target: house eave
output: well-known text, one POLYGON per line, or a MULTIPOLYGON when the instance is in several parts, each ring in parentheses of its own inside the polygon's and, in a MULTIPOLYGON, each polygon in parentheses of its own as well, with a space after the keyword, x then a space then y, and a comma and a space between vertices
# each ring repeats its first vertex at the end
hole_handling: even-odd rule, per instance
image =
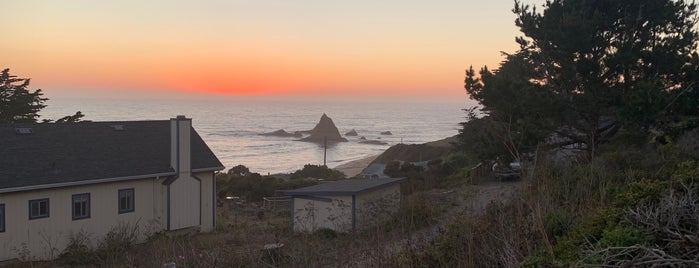
POLYGON ((5 193, 10 193, 27 191, 47 189, 56 188, 78 186, 104 183, 124 181, 159 177, 172 176, 177 174, 174 172, 168 172, 164 173, 160 173, 130 176, 110 178, 100 179, 96 179, 79 181, 58 183, 37 185, 24 186, 18 187, 13 187, 0 189, 0 194, 5 193))

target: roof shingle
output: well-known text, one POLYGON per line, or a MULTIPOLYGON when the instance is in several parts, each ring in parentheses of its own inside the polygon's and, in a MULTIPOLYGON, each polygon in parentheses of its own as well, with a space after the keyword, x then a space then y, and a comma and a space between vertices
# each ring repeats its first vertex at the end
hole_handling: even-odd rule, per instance
MULTIPOLYGON (((72 123, 53 123, 0 125, 0 189, 85 181, 175 172, 170 165, 170 120, 165 120, 153 121, 84 122, 72 123), (17 133, 16 128, 31 128, 32 133, 28 134, 17 133), (120 130, 115 125, 120 125, 124 128, 120 130)), ((223 165, 192 127, 191 132, 191 145, 192 169, 223 169, 223 165)))
POLYGON ((307 187, 292 190, 284 191, 285 195, 293 196, 308 195, 349 195, 358 194, 363 192, 388 186, 393 184, 402 182, 405 178, 382 178, 378 179, 351 179, 327 182, 307 187))

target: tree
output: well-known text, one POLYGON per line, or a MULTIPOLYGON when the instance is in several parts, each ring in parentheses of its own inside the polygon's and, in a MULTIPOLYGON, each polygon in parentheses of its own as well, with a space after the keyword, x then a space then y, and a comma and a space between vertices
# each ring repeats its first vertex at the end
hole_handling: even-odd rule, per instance
MULTIPOLYGON (((695 52, 698 36, 696 28, 696 5, 682 1, 662 0, 553 0, 545 2, 543 13, 516 0, 513 11, 517 17, 515 22, 525 36, 515 38, 521 48, 513 55, 508 55, 498 71, 490 72, 486 67, 481 70, 479 82, 471 69, 467 72, 466 87, 472 98, 479 101, 487 115, 498 114, 491 119, 501 124, 524 123, 538 127, 552 126, 550 130, 567 139, 567 143, 582 143, 593 156, 597 145, 610 139, 622 127, 644 131, 660 127, 670 117, 697 113, 697 101, 686 98, 697 94, 694 86, 699 75, 699 58, 695 52), (539 126, 536 120, 544 120, 545 124, 539 126), (542 109, 543 105, 551 105, 551 109, 542 109)), ((509 133, 519 133, 516 125, 509 133)), ((534 132, 533 138, 541 138, 538 134, 534 132)))
POLYGON ((492 72, 486 67, 480 69, 480 78, 476 78, 475 73, 472 67, 466 72, 465 88, 471 98, 478 101, 482 106, 480 110, 484 116, 479 118, 476 109, 467 110, 467 116, 468 122, 462 124, 463 129, 460 133, 461 145, 471 149, 483 160, 494 160, 497 156, 506 163, 513 159, 520 160, 522 154, 533 151, 539 142, 548 136, 554 125, 550 117, 559 109, 557 103, 553 102, 551 94, 541 85, 532 82, 530 78, 536 75, 533 71, 532 62, 521 54, 507 55, 499 70, 492 72))
POLYGON ((250 171, 246 166, 242 165, 238 165, 228 170, 228 174, 241 177, 250 174, 250 171))
POLYGON ((4 69, 0 75, 0 123, 29 123, 36 122, 39 116, 37 113, 46 106, 44 103, 47 99, 41 97, 43 94, 40 88, 31 93, 27 88, 31 79, 16 78, 18 77, 10 74, 8 69, 4 69))
MULTIPOLYGON (((40 116, 37 112, 46 107, 45 103, 48 99, 43 97, 42 89, 38 89, 32 92, 27 89, 31 80, 27 78, 19 78, 14 75, 10 75, 9 68, 3 70, 0 74, 0 123, 35 123, 40 116)), ((55 123, 60 123, 77 122, 84 116, 79 110, 76 114, 58 119, 55 123)), ((51 120, 45 120, 42 122, 51 122, 51 120)))

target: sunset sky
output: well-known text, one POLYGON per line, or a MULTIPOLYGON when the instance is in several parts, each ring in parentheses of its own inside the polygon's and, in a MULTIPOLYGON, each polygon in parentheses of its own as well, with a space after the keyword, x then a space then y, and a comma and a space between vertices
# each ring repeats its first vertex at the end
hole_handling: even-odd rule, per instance
MULTIPOLYGON (((0 0, 3 17, 0 30, 3 34, 0 50, 1 68, 9 68, 14 75, 32 78, 32 88, 42 88, 49 97, 102 96, 106 97, 197 93, 241 95, 316 96, 417 96, 448 97, 464 96, 463 83, 464 69, 470 65, 495 67, 503 59, 499 51, 512 52, 517 48, 513 38, 519 34, 514 24, 513 1, 452 0, 442 1, 354 0, 350 1, 328 0, 104 1, 0 0)), ((540 5, 543 0, 525 2, 540 5)))

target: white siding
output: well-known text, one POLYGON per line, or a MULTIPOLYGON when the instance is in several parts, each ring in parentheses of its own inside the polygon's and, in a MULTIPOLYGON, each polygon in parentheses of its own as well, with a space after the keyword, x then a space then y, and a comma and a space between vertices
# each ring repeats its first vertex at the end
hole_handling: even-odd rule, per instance
POLYGON ((200 225, 200 214, 201 200, 200 188, 204 191, 202 183, 189 175, 183 176, 182 175, 169 185, 169 192, 170 204, 169 208, 170 212, 170 219, 169 230, 175 230, 183 228, 198 226, 200 225))
POLYGON ((204 173, 199 173, 195 174, 201 181, 202 190, 201 193, 202 202, 201 211, 202 211, 201 216, 201 230, 206 232, 213 231, 215 227, 214 217, 215 213, 215 201, 214 184, 215 180, 213 172, 208 172, 204 173))
POLYGON ((391 215, 398 211, 401 197, 399 184, 395 184, 387 187, 359 194, 355 196, 354 213, 354 223, 353 220, 353 198, 351 195, 335 196, 315 196, 307 197, 295 196, 293 199, 293 209, 292 218, 294 231, 307 232, 312 232, 320 228, 327 228, 342 232, 351 231, 353 228, 360 229, 383 223, 390 218, 391 215))
POLYGON ((65 247, 71 234, 80 232, 84 232, 89 235, 94 243, 111 229, 118 224, 138 225, 140 238, 144 238, 151 233, 161 230, 165 219, 157 207, 161 199, 162 179, 147 179, 122 182, 24 192, 5 194, 0 194, 0 204, 5 204, 6 214, 6 231, 0 234, 0 260, 4 260, 19 257, 20 252, 27 252, 33 259, 49 259, 58 256, 65 247), (72 220, 72 194, 90 193, 90 219, 72 220), (41 198, 49 198, 49 217, 45 218, 29 220, 28 200, 41 198), (134 188, 135 197, 134 212, 118 214, 118 189, 134 188))
POLYGON ((213 172, 203 172, 190 175, 182 175, 173 182, 170 186, 170 230, 174 230, 191 227, 200 227, 201 231, 213 231, 215 224, 213 221, 214 213, 213 187, 214 177, 213 172))
POLYGON ((294 231, 308 232, 312 232, 320 228, 327 228, 342 232, 350 231, 352 228, 352 196, 315 196, 310 198, 294 197, 293 225, 294 231), (329 199, 332 201, 321 201, 318 199, 329 199))

